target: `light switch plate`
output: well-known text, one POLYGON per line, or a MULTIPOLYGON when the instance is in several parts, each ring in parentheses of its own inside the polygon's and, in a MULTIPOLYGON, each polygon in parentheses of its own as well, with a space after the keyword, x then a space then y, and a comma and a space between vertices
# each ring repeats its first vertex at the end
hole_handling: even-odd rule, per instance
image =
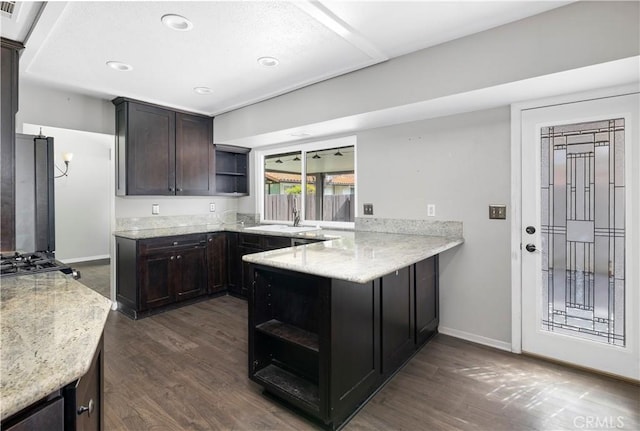
POLYGON ((373 215, 373 204, 367 203, 369 204, 363 204, 363 211, 364 215, 373 215))
POLYGON ((489 205, 489 219, 506 219, 506 205, 489 205))
POLYGON ((428 204, 427 207, 427 216, 430 217, 435 217, 435 213, 436 209, 435 204, 428 204))

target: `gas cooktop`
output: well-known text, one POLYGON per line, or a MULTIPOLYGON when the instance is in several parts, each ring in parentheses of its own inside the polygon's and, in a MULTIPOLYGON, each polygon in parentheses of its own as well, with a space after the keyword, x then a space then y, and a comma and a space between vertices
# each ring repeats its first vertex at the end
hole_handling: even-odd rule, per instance
POLYGON ((0 254, 0 276, 31 274, 58 270, 68 274, 73 272, 71 268, 61 262, 57 261, 46 253, 40 252, 32 252, 26 253, 15 252, 11 253, 4 253, 0 254))

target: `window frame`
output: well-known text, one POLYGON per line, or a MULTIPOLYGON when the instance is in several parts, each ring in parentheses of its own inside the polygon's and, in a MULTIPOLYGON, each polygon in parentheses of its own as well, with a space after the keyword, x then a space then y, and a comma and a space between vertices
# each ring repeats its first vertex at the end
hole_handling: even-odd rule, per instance
POLYGON ((264 218, 265 190, 265 171, 264 166, 266 157, 285 153, 300 152, 301 162, 301 191, 303 198, 306 194, 306 185, 307 153, 341 147, 353 146, 354 150, 354 178, 355 182, 354 191, 354 221, 350 222, 314 220, 307 220, 305 217, 305 198, 301 199, 302 204, 300 226, 317 226, 325 228, 353 229, 355 226, 355 219, 358 215, 358 202, 357 198, 358 194, 357 163, 357 137, 354 135, 339 138, 300 143, 284 146, 273 147, 261 150, 255 150, 256 156, 256 204, 258 211, 260 223, 285 224, 291 224, 291 222, 286 220, 268 220, 264 218))

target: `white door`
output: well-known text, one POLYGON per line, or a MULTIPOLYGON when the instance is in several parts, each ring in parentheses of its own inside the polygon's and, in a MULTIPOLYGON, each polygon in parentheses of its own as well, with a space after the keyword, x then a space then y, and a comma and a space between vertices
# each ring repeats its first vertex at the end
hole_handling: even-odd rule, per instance
POLYGON ((637 380, 640 376, 639 336, 640 228, 640 149, 638 112, 640 103, 638 93, 526 110, 522 111, 522 233, 522 350, 529 353, 637 380))

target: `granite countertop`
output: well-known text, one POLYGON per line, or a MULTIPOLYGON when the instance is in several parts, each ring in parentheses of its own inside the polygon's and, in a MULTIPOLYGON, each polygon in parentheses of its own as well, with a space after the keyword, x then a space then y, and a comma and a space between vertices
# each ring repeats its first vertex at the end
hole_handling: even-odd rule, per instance
POLYGON ((298 233, 286 232, 252 230, 254 226, 238 224, 227 224, 223 225, 203 225, 131 230, 114 232, 115 236, 133 239, 146 239, 167 236, 225 231, 297 238, 305 238, 323 240, 317 243, 252 254, 243 256, 243 261, 300 272, 361 283, 367 282, 462 244, 465 240, 460 236, 434 236, 406 233, 401 234, 363 231, 321 229, 298 233))
POLYGON ((204 225, 181 226, 161 228, 141 229, 119 231, 115 231, 113 235, 119 237, 137 240, 171 236, 220 232, 233 232, 299 238, 308 238, 324 240, 338 238, 342 236, 352 234, 353 231, 345 230, 320 229, 297 233, 289 232, 281 232, 276 230, 264 231, 251 229, 259 225, 225 224, 202 224, 204 225))
POLYGON ((340 238, 312 244, 246 255, 242 257, 244 261, 283 269, 360 283, 365 283, 422 260, 462 244, 465 240, 460 237, 447 237, 369 232, 358 231, 340 238))
POLYGON ((88 370, 102 334, 111 305, 111 301, 83 285, 69 276, 57 271, 44 273, 2 278, 0 289, 0 419, 4 419, 83 376, 88 370))

